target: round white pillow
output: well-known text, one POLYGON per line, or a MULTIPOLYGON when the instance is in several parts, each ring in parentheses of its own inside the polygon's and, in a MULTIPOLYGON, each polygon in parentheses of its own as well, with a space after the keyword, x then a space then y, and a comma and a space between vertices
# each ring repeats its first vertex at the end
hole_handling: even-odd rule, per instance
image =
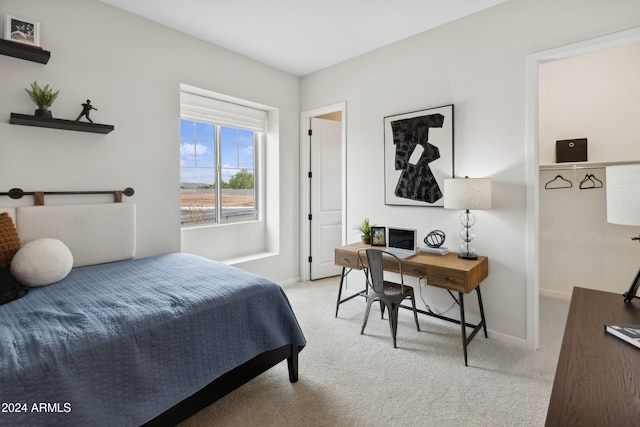
POLYGON ((10 272, 13 277, 19 284, 29 287, 36 287, 43 286, 57 282, 66 277, 71 270, 73 265, 73 255, 67 246, 60 240, 49 238, 40 238, 27 243, 20 248, 13 258, 10 265, 10 272))

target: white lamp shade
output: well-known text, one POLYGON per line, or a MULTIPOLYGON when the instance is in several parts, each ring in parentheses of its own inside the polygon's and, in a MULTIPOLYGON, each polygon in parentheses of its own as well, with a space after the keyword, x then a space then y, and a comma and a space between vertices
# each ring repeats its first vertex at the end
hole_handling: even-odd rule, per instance
POLYGON ((444 179, 444 208, 449 209, 467 209, 471 210, 486 209, 491 209, 491 180, 486 178, 462 178, 458 179, 444 179))
POLYGON ((628 225, 636 226, 640 224, 640 165, 618 165, 606 167, 606 191, 607 213, 607 222, 615 224, 628 225))

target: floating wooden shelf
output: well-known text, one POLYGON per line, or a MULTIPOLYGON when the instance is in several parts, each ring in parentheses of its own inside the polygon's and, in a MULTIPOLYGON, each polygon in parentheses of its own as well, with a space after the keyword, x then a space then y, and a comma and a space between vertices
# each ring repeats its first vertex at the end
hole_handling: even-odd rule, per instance
POLYGON ((51 52, 35 47, 21 43, 0 39, 0 54, 40 63, 47 64, 50 58, 51 52))
POLYGON ((88 132, 106 134, 114 130, 114 126, 112 125, 100 124, 76 121, 70 120, 40 117, 29 115, 15 113, 11 113, 11 115, 9 123, 11 124, 59 129, 67 130, 88 132))

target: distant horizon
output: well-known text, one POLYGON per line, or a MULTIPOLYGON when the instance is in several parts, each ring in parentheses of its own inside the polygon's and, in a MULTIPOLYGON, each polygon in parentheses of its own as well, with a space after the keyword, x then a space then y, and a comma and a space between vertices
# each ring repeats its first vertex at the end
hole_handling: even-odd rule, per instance
MULTIPOLYGON (((213 183, 210 184, 206 183, 201 183, 181 182, 180 184, 181 188, 184 187, 183 189, 203 189, 202 186, 212 186, 215 184, 213 183)), ((227 188, 223 187, 223 190, 249 190, 253 191, 255 189, 251 188, 227 188)), ((214 191, 214 188, 209 189, 214 191)))

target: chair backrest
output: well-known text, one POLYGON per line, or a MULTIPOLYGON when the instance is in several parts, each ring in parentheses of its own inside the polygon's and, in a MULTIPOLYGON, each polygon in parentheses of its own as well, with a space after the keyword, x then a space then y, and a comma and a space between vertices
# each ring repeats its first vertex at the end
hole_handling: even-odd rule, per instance
POLYGON ((372 285, 375 292, 380 293, 384 293, 384 275, 383 264, 382 251, 370 249, 367 249, 366 251, 372 285))
POLYGON ((374 291, 378 293, 384 293, 384 280, 383 255, 387 255, 395 258, 398 263, 398 268, 400 272, 401 280, 402 282, 402 266, 400 260, 393 254, 385 251, 374 249, 366 249, 368 269, 371 280, 371 285, 374 291))

